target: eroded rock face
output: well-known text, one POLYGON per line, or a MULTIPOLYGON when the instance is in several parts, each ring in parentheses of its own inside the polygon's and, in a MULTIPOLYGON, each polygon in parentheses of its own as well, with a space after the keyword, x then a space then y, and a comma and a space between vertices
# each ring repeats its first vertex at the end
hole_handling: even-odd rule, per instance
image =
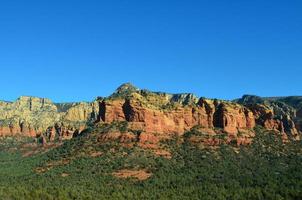
POLYGON ((248 109, 237 104, 227 103, 224 102, 217 105, 216 110, 214 117, 214 126, 217 127, 223 128, 223 130, 227 133, 231 134, 236 135, 240 129, 250 129, 254 128, 255 124, 255 119, 253 113, 248 109))
POLYGON ((117 99, 116 101, 109 101, 105 100, 101 102, 100 101, 99 112, 99 118, 98 116, 99 121, 110 123, 114 121, 125 121, 125 115, 123 110, 124 100, 117 99))
POLYGON ((69 121, 89 121, 93 121, 97 120, 99 113, 99 103, 95 101, 96 102, 89 103, 83 102, 74 104, 74 105, 67 110, 64 116, 64 120, 69 121))
POLYGON ((281 132, 282 134, 285 133, 289 136, 293 138, 300 139, 299 135, 301 134, 301 126, 299 126, 301 119, 300 113, 300 109, 299 105, 302 105, 302 97, 270 98, 262 98, 254 96, 245 95, 240 99, 236 102, 241 102, 244 106, 249 108, 254 113, 257 123, 267 129, 281 132), (291 106, 296 106, 297 110, 291 106), (288 102, 288 104, 285 103, 288 102))
POLYGON ((27 136, 34 136, 40 134, 48 128, 49 124, 53 123, 57 120, 59 120, 60 116, 57 112, 57 108, 49 99, 32 97, 23 97, 25 96, 19 98, 16 102, 0 102, 0 135, 11 135, 9 134, 16 135, 21 134, 27 136))
POLYGON ((133 129, 136 129, 151 133, 170 134, 176 134, 181 135, 195 126, 201 126, 205 128, 222 128, 227 133, 236 135, 241 129, 252 129, 255 125, 255 120, 252 112, 248 109, 238 104, 221 101, 220 102, 206 99, 201 99, 195 104, 184 105, 175 101, 173 105, 168 105, 167 101, 153 103, 154 101, 149 101, 148 97, 136 93, 124 99, 115 99, 105 100, 100 103, 100 118, 102 122, 110 123, 114 121, 128 121, 133 129))
MULTIPOLYGON (((302 101, 295 108, 290 105, 295 105, 296 99, 291 98, 287 99, 276 100, 276 98, 264 99, 259 97, 246 95, 241 99, 234 102, 201 98, 199 99, 195 96, 191 94, 170 94, 159 92, 151 92, 147 90, 141 90, 129 84, 125 84, 120 87, 109 98, 99 98, 92 102, 56 104, 52 103, 49 99, 32 97, 21 97, 15 102, 0 102, 0 136, 15 135, 21 135, 33 137, 42 135, 49 141, 69 139, 78 135, 86 128, 88 124, 101 123, 111 123, 117 121, 127 121, 131 130, 137 130, 143 133, 140 137, 151 138, 158 137, 165 138, 175 135, 181 136, 186 132, 195 127, 199 127, 208 134, 227 134, 227 141, 232 141, 236 140, 238 144, 248 144, 253 136, 253 129, 257 124, 267 129, 277 131, 288 137, 299 139, 300 133, 302 129, 301 110, 302 101), (290 100, 290 104, 285 103, 290 100)), ((210 139, 207 143, 219 143, 218 139, 210 139)))
POLYGON ((17 135, 33 137, 39 136, 43 134, 47 135, 49 140, 52 141, 56 139, 70 139, 76 134, 84 129, 85 125, 91 121, 95 121, 99 114, 99 103, 95 101, 91 103, 77 103, 69 104, 67 109, 63 111, 57 108, 61 105, 52 103, 51 100, 43 98, 21 96, 16 102, 0 102, 0 136, 15 136, 17 135))
POLYGON ((275 119, 274 116, 274 111, 270 108, 267 106, 259 104, 254 104, 252 105, 247 105, 252 111, 253 112, 256 119, 257 124, 258 124, 266 128, 266 129, 273 130, 277 131, 284 132, 284 129, 283 124, 279 119, 275 119))

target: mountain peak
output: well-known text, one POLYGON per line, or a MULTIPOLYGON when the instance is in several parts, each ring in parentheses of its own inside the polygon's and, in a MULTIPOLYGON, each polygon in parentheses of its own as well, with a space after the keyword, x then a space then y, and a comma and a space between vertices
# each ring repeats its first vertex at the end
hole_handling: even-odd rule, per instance
POLYGON ((135 86, 131 83, 125 83, 121 85, 120 85, 113 94, 112 96, 111 94, 111 98, 113 96, 123 96, 128 95, 132 93, 134 93, 140 90, 140 89, 135 86))
POLYGON ((125 83, 121 85, 116 89, 116 93, 119 93, 127 91, 138 91, 139 89, 131 83, 129 82, 127 83, 125 83))

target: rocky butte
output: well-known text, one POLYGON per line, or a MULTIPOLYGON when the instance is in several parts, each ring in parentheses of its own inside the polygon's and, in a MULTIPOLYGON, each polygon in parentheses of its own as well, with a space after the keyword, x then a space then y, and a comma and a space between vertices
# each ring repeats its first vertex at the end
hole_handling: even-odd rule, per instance
MULTIPOLYGON (((203 137, 202 142, 214 145, 223 142, 230 142, 235 141, 238 145, 251 143, 252 139, 255 135, 254 130, 255 126, 259 126, 282 135, 284 142, 290 139, 299 140, 302 129, 302 97, 281 97, 265 98, 249 95, 245 95, 241 98, 233 101, 227 101, 214 99, 198 98, 192 94, 170 94, 139 89, 129 83, 121 85, 111 96, 105 98, 99 97, 92 102, 66 103, 54 103, 50 100, 45 98, 30 97, 22 96, 14 102, 0 101, 0 136, 15 136, 19 135, 33 137, 42 137, 46 141, 63 140, 78 136, 84 130, 89 126, 103 123, 122 122, 126 121, 130 129, 140 131, 140 141, 156 142, 163 138, 168 138, 174 136, 181 136, 188 131, 192 130, 196 130, 209 137, 203 137), (225 136, 224 139, 217 139, 219 135, 225 136)), ((200 138, 196 136, 190 138, 191 142, 200 142, 200 138)))

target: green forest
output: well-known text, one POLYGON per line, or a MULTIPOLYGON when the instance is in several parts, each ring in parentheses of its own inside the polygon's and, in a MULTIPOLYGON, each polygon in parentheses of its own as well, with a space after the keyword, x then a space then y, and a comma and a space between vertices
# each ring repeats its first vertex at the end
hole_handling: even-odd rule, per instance
POLYGON ((0 199, 41 199, 45 200, 84 199, 173 199, 232 200, 297 200, 302 199, 302 146, 300 141, 292 141, 286 144, 282 144, 280 136, 256 127, 256 137, 251 145, 238 147, 223 144, 216 148, 203 148, 191 144, 176 137, 163 143, 172 153, 172 157, 168 159, 164 157, 156 156, 149 151, 136 146, 130 147, 125 147, 117 142, 100 143, 96 141, 97 131, 88 131, 81 136, 65 142, 60 146, 46 149, 41 146, 34 146, 32 139, 24 138, 2 138, 0 145, 0 199), (113 173, 121 169, 143 169, 152 175, 146 180, 138 180, 134 178, 120 178, 113 176, 113 173), (91 156, 91 152, 102 152, 97 156, 91 156))

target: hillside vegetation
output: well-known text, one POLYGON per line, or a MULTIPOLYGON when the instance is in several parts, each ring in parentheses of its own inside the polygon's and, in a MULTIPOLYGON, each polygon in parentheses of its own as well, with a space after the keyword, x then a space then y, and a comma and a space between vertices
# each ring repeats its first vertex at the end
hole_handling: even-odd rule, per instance
MULTIPOLYGON (((202 147, 191 144, 185 140, 176 137, 171 140, 164 141, 161 145, 171 152, 171 157, 159 156, 147 149, 142 148, 137 145, 127 146, 116 141, 102 142, 97 138, 109 131, 125 131, 126 127, 122 124, 113 124, 88 129, 82 136, 60 143, 55 143, 42 146, 27 138, 2 138, 0 148, 0 193, 1 199, 99 199, 188 199, 223 200, 227 199, 238 200, 254 199, 263 200, 288 199, 297 200, 302 198, 302 146, 300 141, 293 141, 283 145, 281 137, 256 126, 256 136, 251 145, 238 147, 230 145, 222 145, 215 147, 202 147)), ((188 132, 184 137, 195 133, 188 132)))

